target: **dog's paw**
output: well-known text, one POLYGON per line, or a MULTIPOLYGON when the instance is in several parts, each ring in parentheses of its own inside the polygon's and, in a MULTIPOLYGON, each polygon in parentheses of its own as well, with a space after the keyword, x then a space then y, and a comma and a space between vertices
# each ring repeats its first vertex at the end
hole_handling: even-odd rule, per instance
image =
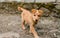
POLYGON ((35 38, 39 38, 39 36, 35 36, 35 38))
POLYGON ((25 30, 25 27, 22 27, 23 30, 25 30))

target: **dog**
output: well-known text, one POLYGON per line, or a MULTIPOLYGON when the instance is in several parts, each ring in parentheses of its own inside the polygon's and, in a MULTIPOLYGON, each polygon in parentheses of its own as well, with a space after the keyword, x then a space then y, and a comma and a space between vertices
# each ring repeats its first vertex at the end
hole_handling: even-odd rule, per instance
POLYGON ((18 7, 18 11, 19 11, 23 12, 21 13, 22 21, 22 29, 25 30, 26 29, 24 23, 25 23, 29 24, 30 28, 30 31, 29 32, 33 34, 35 38, 39 38, 39 37, 36 31, 35 30, 34 26, 35 24, 39 19, 43 13, 43 11, 41 10, 33 9, 30 11, 21 7, 18 7))

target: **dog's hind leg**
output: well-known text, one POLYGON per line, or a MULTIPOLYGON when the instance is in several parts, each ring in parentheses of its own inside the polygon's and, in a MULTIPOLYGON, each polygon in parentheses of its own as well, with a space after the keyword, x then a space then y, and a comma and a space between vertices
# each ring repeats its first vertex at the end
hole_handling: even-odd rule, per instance
POLYGON ((25 22, 26 21, 22 21, 22 29, 25 30, 25 24, 24 26, 25 22))
POLYGON ((24 14, 22 12, 21 17, 22 21, 21 26, 22 24, 22 29, 25 30, 25 25, 24 14))
POLYGON ((25 30, 25 21, 22 16, 22 21, 21 26, 22 24, 22 29, 25 30))

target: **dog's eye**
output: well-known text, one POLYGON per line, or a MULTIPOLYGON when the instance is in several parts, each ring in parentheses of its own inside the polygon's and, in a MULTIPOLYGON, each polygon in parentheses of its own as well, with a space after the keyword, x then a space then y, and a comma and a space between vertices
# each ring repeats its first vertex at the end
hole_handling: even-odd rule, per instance
POLYGON ((40 15, 37 16, 40 17, 40 15))
POLYGON ((34 16, 36 16, 35 14, 34 16))

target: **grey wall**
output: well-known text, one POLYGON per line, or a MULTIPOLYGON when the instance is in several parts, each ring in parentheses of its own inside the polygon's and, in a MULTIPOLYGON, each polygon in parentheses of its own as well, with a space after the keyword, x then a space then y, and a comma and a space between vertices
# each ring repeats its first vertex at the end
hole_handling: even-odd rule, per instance
POLYGON ((36 2, 54 2, 56 0, 36 0, 36 2))
POLYGON ((18 2, 22 0, 0 0, 0 2, 9 2, 14 1, 18 1, 18 2))
MULTIPOLYGON (((9 2, 13 1, 17 1, 20 2, 18 1, 25 2, 34 2, 34 0, 0 0, 0 2, 4 2, 11 1, 9 2)), ((55 2, 55 0, 36 0, 36 2, 55 2)), ((57 2, 60 2, 60 0, 57 0, 57 2)))
POLYGON ((0 0, 0 2, 3 2, 5 0, 0 0))
POLYGON ((57 0, 57 2, 60 2, 60 0, 57 0))
POLYGON ((34 0, 20 0, 23 2, 34 2, 34 0))
MULTIPOLYGON (((37 2, 55 2, 55 0, 35 0, 37 2)), ((34 0, 21 0, 23 2, 34 2, 34 0)))

